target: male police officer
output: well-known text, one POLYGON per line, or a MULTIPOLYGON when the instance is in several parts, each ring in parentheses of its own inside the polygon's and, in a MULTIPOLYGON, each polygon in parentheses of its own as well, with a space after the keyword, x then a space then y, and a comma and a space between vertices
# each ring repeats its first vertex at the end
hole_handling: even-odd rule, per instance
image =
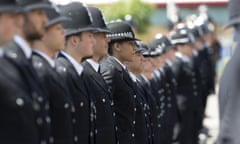
POLYGON ((74 2, 61 7, 61 11, 64 16, 70 17, 73 21, 66 21, 63 25, 66 31, 65 38, 66 36, 66 44, 65 51, 60 52, 58 57, 56 63, 57 72, 63 77, 64 81, 68 87, 69 90, 72 97, 73 103, 75 108, 73 111, 73 131, 74 138, 73 136, 74 143, 79 144, 88 144, 94 141, 93 136, 94 136, 93 121, 95 117, 95 109, 94 105, 90 99, 83 81, 83 73, 82 75, 83 68, 81 64, 82 60, 86 57, 92 56, 93 52, 92 48, 95 42, 92 31, 96 29, 92 25, 91 17, 87 8, 83 3, 74 2), (91 114, 91 119, 89 118, 91 114))
POLYGON ((193 143, 193 138, 192 134, 194 123, 193 124, 194 118, 194 114, 195 106, 194 102, 199 95, 198 90, 196 77, 193 60, 192 61, 193 53, 193 49, 192 45, 194 39, 186 25, 182 24, 178 24, 176 28, 175 32, 171 37, 172 43, 176 45, 178 52, 176 53, 177 57, 173 64, 173 72, 176 78, 177 84, 176 94, 177 98, 177 102, 178 108, 180 112, 180 124, 181 128, 180 135, 180 144, 189 144, 193 143))
POLYGON ((90 97, 92 97, 96 106, 96 115, 94 131, 95 133, 95 144, 113 144, 117 143, 116 139, 115 124, 115 120, 113 116, 113 112, 112 105, 113 107, 112 97, 107 85, 100 73, 100 61, 108 55, 108 42, 111 40, 105 35, 111 32, 107 27, 104 20, 102 13, 98 8, 94 7, 88 7, 93 19, 93 26, 97 29, 94 34, 95 40, 96 38, 96 43, 93 48, 93 54, 92 58, 86 60, 83 64, 84 69, 83 72, 83 79, 90 97))
POLYGON ((33 65, 40 79, 44 85, 47 90, 49 98, 50 108, 51 128, 51 132, 54 140, 54 144, 73 144, 72 133, 72 126, 71 107, 72 103, 71 98, 66 85, 62 82, 61 78, 55 70, 55 65, 54 58, 56 58, 58 52, 63 49, 65 45, 65 41, 64 30, 61 23, 69 19, 60 15, 59 10, 55 5, 55 9, 49 10, 48 9, 47 13, 49 20, 47 24, 45 25, 46 31, 41 40, 34 41, 33 46, 34 48, 32 60, 33 65))
POLYGON ((135 48, 136 46, 134 41, 136 40, 134 33, 132 30, 130 25, 124 22, 115 22, 107 24, 108 28, 113 32, 107 36, 111 39, 109 50, 109 54, 112 56, 107 57, 100 65, 101 69, 101 73, 111 91, 113 98, 114 105, 113 108, 115 113, 114 113, 116 120, 116 124, 118 128, 117 131, 117 138, 120 144, 133 144, 135 139, 135 126, 136 122, 135 118, 136 110, 135 104, 136 98, 136 94, 133 88, 133 82, 129 75, 126 67, 123 63, 127 61, 132 61, 133 56, 135 53, 135 48))
POLYGON ((236 48, 234 54, 224 70, 222 77, 220 81, 219 97, 220 115, 220 130, 218 138, 218 144, 235 144, 239 143, 240 139, 239 135, 238 134, 240 131, 240 127, 239 122, 240 118, 239 111, 240 102, 239 95, 239 85, 240 79, 239 81, 240 59, 239 55, 240 53, 239 36, 240 32, 239 25, 240 27, 239 14, 240 2, 237 0, 230 0, 229 3, 229 16, 230 20, 227 26, 228 27, 234 27, 236 34, 233 40, 237 43, 236 48))
POLYGON ((29 45, 35 40, 41 38, 45 31, 44 26, 48 20, 44 9, 52 7, 48 1, 37 0, 33 1, 27 0, 19 0, 18 3, 24 7, 25 13, 20 13, 18 18, 22 19, 23 25, 19 25, 17 29, 17 36, 14 37, 14 41, 4 47, 4 55, 1 61, 1 88, 2 96, 1 113, 2 117, 1 122, 0 138, 2 143, 18 143, 31 144, 48 143, 51 141, 49 127, 50 129, 50 118, 48 115, 48 110, 49 106, 46 93, 36 74, 31 65, 30 61, 32 50, 29 45))
POLYGON ((125 63, 128 68, 130 72, 130 75, 134 83, 133 82, 134 89, 136 92, 136 97, 137 95, 136 102, 136 109, 137 107, 136 116, 136 123, 135 127, 136 133, 136 143, 139 144, 148 144, 152 143, 152 139, 151 122, 149 105, 147 104, 146 95, 139 79, 137 78, 142 74, 143 68, 143 58, 145 58, 141 55, 148 50, 146 49, 145 49, 139 41, 136 41, 137 46, 136 53, 133 57, 133 61, 127 62, 125 63))

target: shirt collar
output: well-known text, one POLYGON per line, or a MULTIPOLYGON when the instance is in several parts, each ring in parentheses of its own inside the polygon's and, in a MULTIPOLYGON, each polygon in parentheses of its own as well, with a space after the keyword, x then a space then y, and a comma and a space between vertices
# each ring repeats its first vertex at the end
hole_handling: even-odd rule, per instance
POLYGON ((30 58, 32 54, 32 50, 29 45, 23 38, 18 35, 15 35, 13 39, 14 39, 14 40, 20 47, 23 51, 25 55, 28 59, 30 58))
POLYGON ((182 54, 183 53, 177 52, 176 51, 176 56, 182 59, 183 61, 187 62, 191 62, 191 58, 182 54))
POLYGON ((166 62, 167 65, 171 67, 173 64, 171 60, 167 59, 166 62))
POLYGON ((47 60, 47 61, 51 66, 53 69, 55 66, 55 61, 47 55, 44 53, 38 50, 33 50, 40 55, 47 60))
POLYGON ((137 80, 137 77, 131 72, 129 72, 129 74, 131 78, 133 81, 134 82, 138 81, 137 80))
POLYGON ((83 70, 83 68, 81 64, 79 63, 73 58, 68 54, 65 52, 61 51, 61 52, 72 64, 76 71, 77 71, 78 75, 82 75, 81 74, 83 70))
POLYGON ((149 82, 149 80, 147 78, 144 74, 141 74, 142 77, 145 82, 149 82))
POLYGON ((113 56, 114 59, 121 65, 124 70, 126 69, 126 66, 120 62, 117 58, 113 56))
POLYGON ((92 59, 87 59, 86 61, 93 67, 96 72, 98 72, 99 68, 99 63, 96 62, 92 59))
POLYGON ((158 70, 154 70, 153 72, 157 77, 161 77, 161 75, 159 71, 158 70))

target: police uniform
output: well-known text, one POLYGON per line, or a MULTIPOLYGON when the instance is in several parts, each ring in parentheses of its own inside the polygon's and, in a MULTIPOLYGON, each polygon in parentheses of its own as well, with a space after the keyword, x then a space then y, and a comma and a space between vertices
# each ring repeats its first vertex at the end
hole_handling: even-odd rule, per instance
MULTIPOLYGON (((2 83, 0 87, 2 92, 1 108, 1 112, 2 117, 1 122, 0 139, 1 143, 6 143, 10 144, 19 143, 32 144, 47 143, 51 142, 52 138, 50 136, 50 124, 51 120, 48 113, 49 107, 48 99, 47 94, 44 88, 32 66, 30 60, 32 51, 27 42, 23 38, 19 36, 15 36, 12 42, 3 47, 3 56, 1 59, 1 70, 2 83)), ((26 11, 30 9, 32 10, 36 9, 50 8, 50 4, 42 1, 41 0, 32 2, 26 0, 23 5, 22 1, 17 1, 19 5, 23 6, 26 11)), ((8 8, 14 8, 11 1, 9 1, 8 6, 5 10, 9 10, 8 8)), ((1 7, 5 7, 2 4, 1 7)))
POLYGON ((227 64, 220 81, 219 92, 219 102, 220 126, 217 144, 226 144, 228 143, 235 144, 239 143, 240 139, 239 135, 238 134, 240 131, 240 127, 239 123, 238 123, 240 119, 239 110, 240 103, 239 96, 239 68, 240 70, 239 65, 240 60, 239 53, 240 55, 239 34, 239 14, 240 2, 237 0, 230 0, 228 5, 229 15, 229 21, 226 27, 226 28, 233 27, 234 27, 236 31, 236 35, 234 37, 234 41, 238 43, 237 44, 233 55, 228 64, 227 64))
MULTIPOLYGON (((117 142, 116 138, 115 123, 115 119, 113 115, 113 107, 114 105, 112 96, 110 91, 106 83, 100 73, 100 64, 92 59, 88 59, 82 63, 84 68, 83 73, 83 79, 86 86, 86 88, 89 94, 93 99, 96 107, 96 119, 94 120, 95 144, 116 144, 117 142)), ((110 30, 108 30, 105 23, 103 18, 102 13, 98 8, 94 7, 88 7, 89 10, 93 18, 93 24, 97 29, 96 33, 110 33, 110 30)))
MULTIPOLYGON (((133 87, 133 82, 129 75, 129 74, 126 68, 118 59, 113 56, 108 56, 100 65, 101 68, 100 71, 110 90, 112 94, 113 98, 114 106, 113 105, 114 114, 116 119, 117 131, 117 138, 120 144, 134 144, 135 138, 135 130, 136 110, 137 112, 136 105, 136 94, 133 87)), ((132 41, 136 40, 136 39, 130 25, 124 22, 115 22, 107 24, 108 28, 113 32, 108 35, 112 42, 117 41, 132 41)))
MULTIPOLYGON (((161 85, 158 80, 154 79, 155 78, 153 75, 153 79, 149 80, 148 80, 143 74, 139 76, 140 83, 143 88, 141 89, 143 89, 145 93, 144 95, 149 106, 150 111, 150 115, 152 132, 152 138, 153 143, 159 143, 163 142, 164 137, 163 132, 163 125, 162 121, 163 115, 161 112, 160 104, 164 102, 160 100, 162 96, 161 85)), ((157 53, 153 52, 152 53, 150 49, 146 44, 147 51, 144 53, 143 54, 144 57, 152 57, 158 55, 157 53)))
MULTIPOLYGON (((173 72, 176 78, 177 85, 176 92, 177 104, 180 114, 180 126, 181 128, 179 136, 179 142, 182 144, 188 144, 193 143, 193 134, 194 126, 194 110, 196 105, 194 103, 199 96, 196 75, 194 67, 194 63, 192 57, 186 56, 179 52, 177 52, 176 55, 177 57, 173 64, 173 72)), ((171 38, 172 42, 177 45, 180 44, 191 44, 193 41, 193 37, 186 26, 179 25, 179 26, 174 34, 171 38)))
MULTIPOLYGON (((50 107, 51 129, 51 133, 53 137, 54 143, 55 144, 71 144, 73 143, 72 136, 73 138, 72 131, 73 133, 72 126, 72 118, 71 114, 72 106, 72 100, 66 85, 62 82, 61 77, 55 70, 55 64, 54 59, 51 58, 47 55, 41 51, 37 50, 34 50, 33 53, 32 62, 33 66, 42 82, 47 90, 47 91, 49 98, 50 107)), ((56 8, 52 10, 48 10, 47 13, 49 20, 50 21, 46 24, 46 28, 65 21, 67 20, 67 17, 61 17, 56 8)))
MULTIPOLYGON (((161 99, 162 103, 160 107, 162 112, 160 113, 165 114, 164 118, 164 122, 166 127, 166 130, 164 130, 165 137, 163 138, 165 139, 164 143, 172 143, 173 135, 173 130, 175 125, 178 120, 178 113, 176 107, 176 98, 175 94, 176 86, 176 81, 171 68, 172 65, 170 61, 166 61, 164 65, 160 68, 155 71, 154 72, 154 79, 158 79, 160 81, 156 83, 161 83, 161 87, 162 95, 161 99)), ((163 55, 169 50, 173 48, 175 48, 167 37, 161 34, 157 34, 155 38, 152 42, 152 47, 156 48, 161 50, 161 54, 163 55)))
MULTIPOLYGON (((83 77, 83 66, 78 62, 74 58, 68 54, 62 51, 60 52, 56 61, 56 66, 57 72, 61 75, 69 90, 72 97, 74 108, 72 111, 73 135, 73 140, 75 144, 85 144, 94 143, 94 120, 96 116, 96 108, 91 98, 90 98, 84 83, 83 77)), ((71 35, 78 34, 84 31, 92 31, 96 29, 91 26, 92 22, 89 12, 85 6, 82 3, 74 2, 61 7, 61 15, 69 17, 73 20, 71 21, 66 21, 63 25, 66 31, 66 37, 70 37, 71 35), (78 16, 81 15, 81 17, 78 16)))
MULTIPOLYGON (((136 109, 137 107, 136 116, 136 122, 135 126, 136 136, 136 143, 139 144, 149 144, 153 143, 152 131, 151 127, 151 123, 150 108, 147 102, 146 98, 146 94, 143 87, 142 86, 140 81, 137 77, 137 76, 130 72, 130 76, 132 79, 134 83, 133 82, 134 89, 136 92, 136 97, 137 95, 136 102, 136 109)), ((139 41, 136 41, 137 48, 136 49, 136 53, 138 53, 142 54, 148 50, 146 49, 145 49, 139 41)))

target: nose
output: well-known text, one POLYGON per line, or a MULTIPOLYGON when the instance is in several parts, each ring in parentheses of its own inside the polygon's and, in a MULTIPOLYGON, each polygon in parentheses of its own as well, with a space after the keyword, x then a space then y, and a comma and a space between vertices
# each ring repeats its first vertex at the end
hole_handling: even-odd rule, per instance
POLYGON ((44 24, 46 24, 48 22, 48 18, 45 12, 43 12, 42 19, 44 24))
POLYGON ((92 38, 92 41, 93 45, 96 45, 96 40, 93 36, 92 38))
POLYGON ((65 34, 65 30, 61 25, 61 32, 64 36, 65 34))

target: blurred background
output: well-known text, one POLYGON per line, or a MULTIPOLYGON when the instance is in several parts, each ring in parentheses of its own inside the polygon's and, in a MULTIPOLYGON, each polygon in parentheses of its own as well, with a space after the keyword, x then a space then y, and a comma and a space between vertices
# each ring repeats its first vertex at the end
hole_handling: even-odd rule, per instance
MULTIPOLYGON (((202 15, 206 16, 214 25, 216 35, 216 39, 218 39, 222 46, 221 50, 219 52, 221 57, 218 61, 216 66, 216 70, 219 78, 221 77, 221 74, 227 62, 231 56, 233 51, 232 48, 233 43, 232 36, 232 29, 224 30, 224 27, 228 20, 228 11, 227 7, 228 3, 228 0, 50 0, 58 5, 64 5, 70 2, 79 1, 91 5, 95 6, 99 8, 103 11, 105 18, 106 22, 109 22, 117 20, 124 20, 128 21, 135 27, 135 31, 138 37, 145 42, 150 42, 154 38, 157 33, 168 34, 169 25, 169 21, 176 19, 176 16, 183 20, 187 19, 193 16, 197 16, 202 15)), ((218 110, 217 91, 216 94, 209 97, 207 107, 206 114, 206 118, 204 123, 209 130, 209 136, 207 137, 203 136, 202 139, 203 139, 202 143, 213 144, 216 137, 218 133, 218 110)), ((216 82, 216 88, 218 88, 218 82, 216 82)))

